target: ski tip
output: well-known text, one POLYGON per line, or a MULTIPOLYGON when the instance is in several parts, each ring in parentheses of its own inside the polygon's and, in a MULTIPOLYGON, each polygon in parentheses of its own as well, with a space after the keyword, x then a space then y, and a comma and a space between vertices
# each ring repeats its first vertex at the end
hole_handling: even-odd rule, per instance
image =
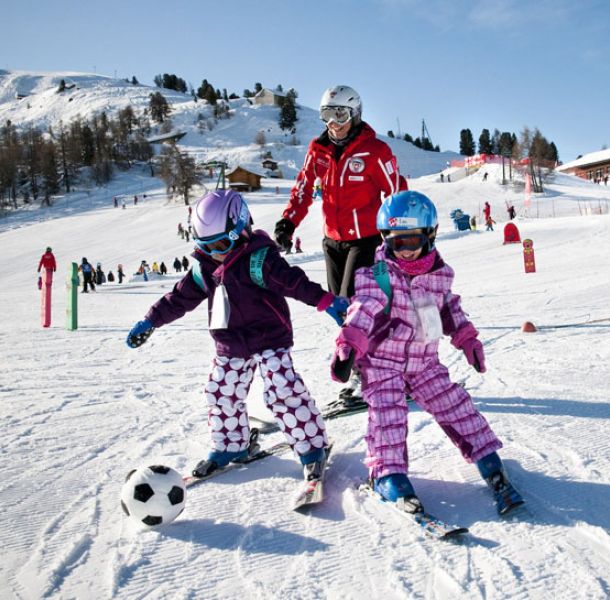
POLYGON ((453 539, 457 539, 464 535, 469 534, 469 529, 465 527, 457 527, 446 532, 441 538, 449 540, 453 539))

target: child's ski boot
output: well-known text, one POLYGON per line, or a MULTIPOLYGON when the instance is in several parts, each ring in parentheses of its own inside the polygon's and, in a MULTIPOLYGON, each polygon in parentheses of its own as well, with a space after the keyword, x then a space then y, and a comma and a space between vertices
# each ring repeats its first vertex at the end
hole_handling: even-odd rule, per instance
POLYGON ((508 479, 503 467, 502 462, 498 454, 495 452, 477 461, 478 469, 493 493, 497 511, 500 516, 504 516, 517 507, 523 505, 525 501, 516 489, 512 485, 508 479))
POLYGON ((240 462, 247 458, 252 454, 256 453, 261 448, 257 442, 259 433, 258 429, 253 428, 250 433, 250 436, 247 448, 243 450, 234 452, 228 451, 213 450, 206 459, 200 461, 192 471, 192 476, 201 478, 205 477, 214 471, 225 467, 231 462, 240 462))
POLYGON ((416 495, 413 487, 406 474, 400 473, 395 473, 373 480, 373 489, 386 501, 393 502, 399 504, 401 509, 411 514, 423 512, 423 507, 416 495))

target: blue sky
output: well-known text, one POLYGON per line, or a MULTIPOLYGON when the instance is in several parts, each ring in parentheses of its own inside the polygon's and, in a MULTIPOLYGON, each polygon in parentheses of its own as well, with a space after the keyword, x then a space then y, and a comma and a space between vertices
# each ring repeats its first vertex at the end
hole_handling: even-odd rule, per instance
POLYGON ((268 87, 296 88, 301 103, 316 108, 324 88, 339 83, 353 86, 363 97, 365 119, 381 134, 393 129, 419 136, 424 117, 433 142, 445 150, 459 150, 459 130, 470 127, 476 140, 483 128, 519 133, 524 126, 537 127, 557 146, 563 162, 610 144, 610 2, 606 0, 438 0, 243 0, 218 2, 186 0, 158 1, 21 0, 17 2, 4 1, 1 10, 3 26, 0 38, 0 68, 40 71, 79 71, 138 78, 141 83, 151 84, 156 73, 174 73, 197 87, 205 77, 216 87, 239 93, 259 82, 268 87))

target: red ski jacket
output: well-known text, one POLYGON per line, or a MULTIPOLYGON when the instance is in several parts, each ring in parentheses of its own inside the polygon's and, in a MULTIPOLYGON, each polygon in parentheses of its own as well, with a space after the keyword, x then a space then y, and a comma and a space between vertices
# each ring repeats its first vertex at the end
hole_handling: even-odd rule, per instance
POLYGON ((42 267, 56 271, 56 261, 54 256, 52 252, 45 252, 42 256, 39 262, 38 268, 38 272, 40 272, 42 267))
POLYGON ((306 215, 319 185, 321 194, 325 236, 338 241, 350 241, 377 235, 376 216, 383 198, 399 191, 408 189, 406 180, 400 175, 396 158, 387 144, 377 138, 373 129, 364 122, 361 130, 355 138, 349 142, 338 160, 335 157, 335 147, 330 141, 326 132, 311 142, 302 169, 298 175, 287 206, 282 216, 298 226, 306 215))

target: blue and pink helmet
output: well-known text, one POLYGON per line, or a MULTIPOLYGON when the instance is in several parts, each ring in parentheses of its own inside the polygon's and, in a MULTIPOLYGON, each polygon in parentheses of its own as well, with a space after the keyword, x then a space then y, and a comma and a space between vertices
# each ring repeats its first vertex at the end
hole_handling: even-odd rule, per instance
POLYGON ((240 194, 232 190, 217 190, 206 194, 198 200, 193 210, 192 223, 194 234, 194 239, 199 248, 207 254, 223 254, 228 252, 236 245, 243 233, 249 231, 252 220, 247 204, 240 194))

